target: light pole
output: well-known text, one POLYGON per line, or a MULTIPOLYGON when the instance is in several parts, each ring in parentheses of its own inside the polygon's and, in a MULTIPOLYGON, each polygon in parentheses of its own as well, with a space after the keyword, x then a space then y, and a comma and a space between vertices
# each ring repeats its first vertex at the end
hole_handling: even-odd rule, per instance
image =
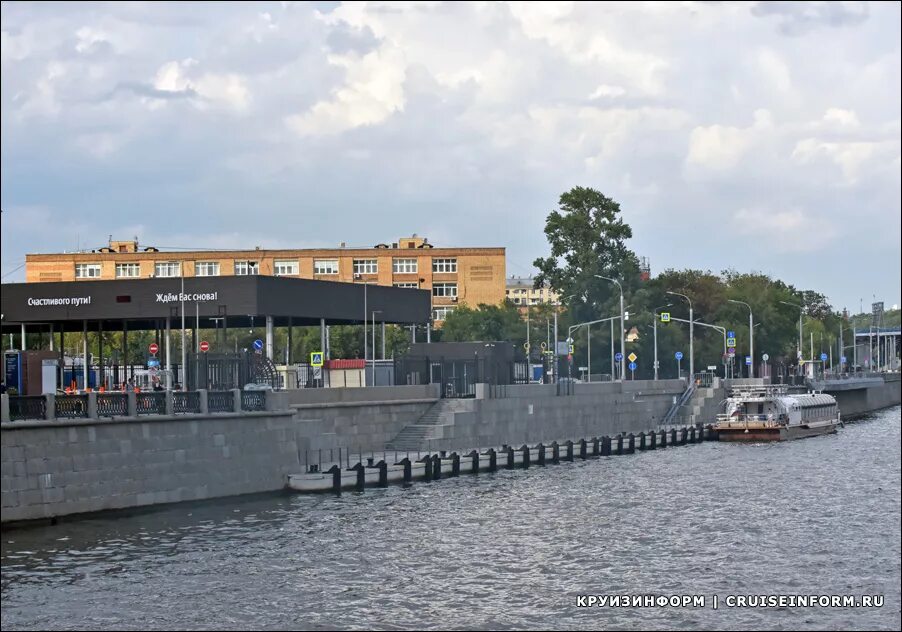
POLYGON ((747 303, 743 301, 731 299, 728 299, 728 302, 745 305, 749 310, 749 321, 750 343, 750 355, 752 359, 752 363, 750 366, 750 378, 755 378, 755 372, 754 339, 754 328, 752 310, 751 306, 747 303))
POLYGON ((689 369, 689 378, 690 384, 694 377, 694 323, 693 310, 690 298, 686 295, 670 291, 666 291, 667 294, 678 296, 686 299, 689 306, 689 324, 690 334, 689 361, 690 365, 689 369))
POLYGON ((187 365, 186 334, 185 311, 184 298, 185 294, 184 289, 184 273, 182 263, 179 263, 179 267, 181 280, 180 305, 181 317, 181 374, 181 383, 183 386, 183 391, 185 384, 185 373, 187 365))
POLYGON ((576 293, 559 300, 554 312, 554 346, 553 350, 554 366, 554 375, 555 383, 559 382, 559 370, 558 341, 558 311, 557 306, 559 306, 563 303, 578 295, 576 293))
POLYGON ((621 358, 620 362, 621 366, 620 371, 620 380, 623 381, 625 374, 625 340, 624 331, 625 327, 624 312, 624 301, 622 285, 618 280, 600 275, 594 275, 595 277, 615 283, 618 287, 620 291, 620 326, 621 358))
POLYGON ((802 344, 803 326, 802 322, 804 309, 804 306, 800 304, 796 304, 784 301, 780 301, 780 303, 790 306, 795 307, 799 309, 799 329, 798 352, 798 357, 799 365, 801 368, 803 354, 802 353, 802 344))
POLYGON ((376 347, 376 339, 375 316, 378 313, 382 313, 382 310, 373 310, 372 313, 372 357, 373 361, 372 380, 372 386, 376 386, 375 381, 375 369, 376 347))
POLYGON ((672 306, 669 302, 668 304, 654 308, 653 313, 654 344, 654 380, 657 381, 658 379, 659 363, 658 358, 657 335, 657 330, 658 310, 672 306))
MULTIPOLYGON (((368 280, 363 280, 364 288, 364 308, 363 331, 363 335, 364 339, 363 342, 365 366, 365 375, 366 373, 366 367, 368 363, 368 341, 367 322, 368 318, 367 303, 367 290, 368 280)), ((354 279, 361 279, 363 275, 355 274, 354 279)), ((375 349, 373 357, 375 360, 375 349)))

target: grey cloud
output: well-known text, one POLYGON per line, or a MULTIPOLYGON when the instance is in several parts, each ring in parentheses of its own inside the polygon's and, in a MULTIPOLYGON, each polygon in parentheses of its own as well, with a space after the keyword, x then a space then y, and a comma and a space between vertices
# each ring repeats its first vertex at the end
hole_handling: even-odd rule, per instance
POLYGON ((830 1, 828 2, 757 2, 751 8, 751 14, 760 17, 770 17, 775 16, 779 18, 779 29, 781 33, 791 36, 801 35, 822 26, 839 27, 857 26, 869 18, 869 8, 867 2, 842 2, 830 1))
POLYGON ((369 52, 378 46, 378 40, 369 28, 359 29, 353 29, 348 26, 340 23, 335 29, 330 32, 326 38, 326 43, 333 52, 338 53, 355 52, 362 55, 369 52))

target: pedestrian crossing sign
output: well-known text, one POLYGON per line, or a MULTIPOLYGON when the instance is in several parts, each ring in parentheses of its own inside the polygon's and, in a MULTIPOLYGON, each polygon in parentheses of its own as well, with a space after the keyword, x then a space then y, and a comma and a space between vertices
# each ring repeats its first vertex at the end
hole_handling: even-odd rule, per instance
POLYGON ((664 323, 669 323, 671 320, 671 316, 669 312, 661 312, 660 317, 661 322, 664 323))
POLYGON ((310 352, 310 365, 313 367, 323 367, 323 352, 310 352))

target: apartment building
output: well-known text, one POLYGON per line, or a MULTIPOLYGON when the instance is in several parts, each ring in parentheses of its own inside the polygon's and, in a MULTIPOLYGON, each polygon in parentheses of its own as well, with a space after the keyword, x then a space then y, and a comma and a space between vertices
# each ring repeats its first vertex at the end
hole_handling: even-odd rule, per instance
POLYGON ((556 304, 559 296, 546 285, 538 288, 534 287, 535 280, 534 277, 524 277, 510 276, 506 281, 505 296, 524 311, 526 307, 535 305, 546 304, 556 304))
POLYGON ((249 250, 219 251, 163 251, 152 246, 141 247, 136 239, 127 241, 109 241, 108 246, 89 251, 48 254, 30 254, 26 256, 26 282, 101 280, 131 278, 194 277, 261 274, 354 283, 371 283, 394 287, 428 289, 432 294, 433 320, 440 324, 457 305, 499 304, 505 299, 505 248, 452 248, 436 247, 425 238, 414 235, 391 243, 380 243, 368 248, 347 247, 344 243, 335 249, 249 250))

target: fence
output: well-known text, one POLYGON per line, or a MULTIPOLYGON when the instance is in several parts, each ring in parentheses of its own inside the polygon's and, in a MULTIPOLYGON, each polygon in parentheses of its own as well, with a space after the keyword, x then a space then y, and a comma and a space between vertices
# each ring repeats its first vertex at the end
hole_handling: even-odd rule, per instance
POLYGON ((268 401, 274 392, 269 390, 245 391, 233 390, 225 391, 175 391, 127 393, 96 393, 66 395, 16 396, 3 395, 2 420, 7 421, 72 419, 133 418, 149 415, 214 414, 273 410, 286 405, 282 400, 268 401))

